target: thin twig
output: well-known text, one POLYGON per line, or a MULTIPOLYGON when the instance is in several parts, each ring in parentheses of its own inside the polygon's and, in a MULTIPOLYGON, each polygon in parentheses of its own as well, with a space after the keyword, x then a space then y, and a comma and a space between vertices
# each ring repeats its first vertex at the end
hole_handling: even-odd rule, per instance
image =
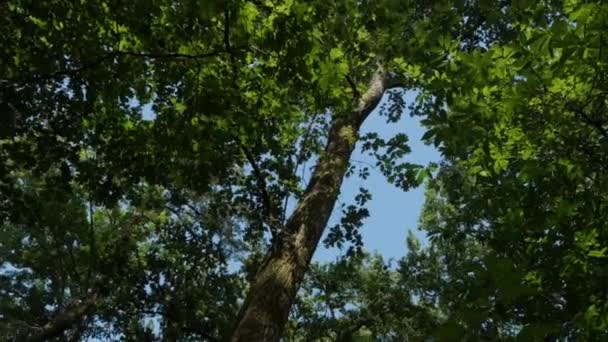
POLYGON ((264 208, 264 214, 265 220, 269 226, 271 234, 275 237, 277 232, 274 225, 275 223, 274 215, 272 214, 273 210, 271 198, 267 190, 267 185, 264 177, 254 157, 248 149, 243 145, 239 143, 239 144, 252 168, 254 176, 257 182, 264 208))
POLYGON ((17 87, 31 82, 49 80, 80 73, 86 70, 100 65, 109 60, 122 56, 127 56, 152 59, 182 59, 197 60, 222 55, 220 54, 231 53, 234 51, 231 47, 230 50, 224 48, 222 49, 200 54, 169 53, 153 52, 119 51, 121 50, 112 51, 100 57, 89 63, 85 63, 78 67, 70 68, 61 70, 47 74, 33 76, 25 80, 19 81, 8 79, 0 79, 0 83, 8 83, 12 87, 17 87))
MULTIPOLYGON (((302 139, 302 142, 300 150, 296 159, 293 171, 293 177, 295 178, 297 175, 297 170, 304 160, 304 157, 310 133, 318 115, 318 112, 315 112, 309 123, 302 139)), ((288 192, 285 198, 281 218, 281 222, 285 222, 286 217, 286 213, 289 199, 290 197, 288 192)))

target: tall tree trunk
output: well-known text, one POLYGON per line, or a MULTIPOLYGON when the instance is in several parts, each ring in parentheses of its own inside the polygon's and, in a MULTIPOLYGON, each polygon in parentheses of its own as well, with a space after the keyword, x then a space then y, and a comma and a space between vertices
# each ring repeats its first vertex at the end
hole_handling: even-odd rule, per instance
POLYGON ((349 114, 335 117, 331 126, 324 154, 319 159, 302 199, 284 226, 282 237, 272 247, 255 275, 240 313, 240 318, 232 337, 232 342, 278 341, 282 337, 291 307, 302 280, 332 212, 357 139, 360 127, 369 114, 378 104, 386 88, 384 69, 379 68, 373 76, 368 89, 355 103, 356 108, 349 114))

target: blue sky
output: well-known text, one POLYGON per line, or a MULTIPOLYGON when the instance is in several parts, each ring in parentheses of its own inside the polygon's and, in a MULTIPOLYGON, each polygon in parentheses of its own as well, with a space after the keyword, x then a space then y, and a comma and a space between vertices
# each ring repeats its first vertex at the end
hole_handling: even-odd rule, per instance
MULTIPOLYGON (((362 232, 365 250, 376 251, 383 255, 385 259, 397 259, 405 255, 406 251, 405 241, 408 230, 412 230, 419 239, 425 240, 424 234, 417 230, 418 217, 424 201, 424 191, 422 187, 405 192, 388 183, 380 171, 370 168, 370 176, 366 180, 362 180, 355 176, 345 179, 340 196, 328 227, 332 226, 339 221, 339 206, 341 202, 351 203, 359 188, 364 187, 370 190, 373 199, 367 204, 371 216, 365 220, 362 232)), ((364 122, 361 134, 369 132, 377 132, 383 139, 388 139, 398 133, 408 134, 410 147, 412 152, 404 158, 409 162, 425 165, 431 162, 437 162, 441 159, 439 152, 432 146, 426 145, 420 140, 425 131, 421 125, 418 117, 411 117, 408 112, 403 114, 400 121, 396 123, 386 123, 386 116, 380 116, 377 110, 370 114, 369 118, 364 122)), ((336 248, 327 249, 321 243, 314 256, 314 261, 332 261, 341 252, 336 248)), ((374 164, 374 159, 360 153, 360 146, 358 146, 351 160, 363 161, 374 164)), ((414 93, 407 93, 406 98, 407 105, 413 102, 415 97, 414 93)))

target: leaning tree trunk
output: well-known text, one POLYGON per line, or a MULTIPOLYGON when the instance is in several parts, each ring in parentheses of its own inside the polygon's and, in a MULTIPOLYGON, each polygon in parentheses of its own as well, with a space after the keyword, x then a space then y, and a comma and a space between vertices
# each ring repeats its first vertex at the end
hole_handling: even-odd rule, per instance
POLYGON ((332 123, 324 153, 318 161, 303 197, 286 223, 281 236, 265 257, 252 282, 239 316, 239 321, 230 341, 236 342, 279 341, 283 333, 291 307, 302 280, 332 212, 356 142, 360 126, 369 114, 378 104, 386 88, 384 71, 380 67, 372 78, 368 90, 357 100, 355 109, 346 115, 336 117, 332 123))

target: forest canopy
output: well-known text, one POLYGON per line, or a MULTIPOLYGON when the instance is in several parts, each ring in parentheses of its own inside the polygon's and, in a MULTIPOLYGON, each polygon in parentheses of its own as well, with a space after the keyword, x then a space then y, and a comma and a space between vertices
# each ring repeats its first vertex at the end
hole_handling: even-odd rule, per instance
MULTIPOLYGON (((0 341, 608 341, 608 150, 608 4, 598 0, 436 0, 133 0, 8 0, 0 1, 0 341), (404 191, 425 187, 425 200, 418 227, 427 238, 420 242, 410 231, 401 260, 389 260, 366 250, 361 234, 372 197, 381 198, 376 188, 362 188, 351 203, 339 207, 337 200, 345 177, 367 178, 371 172, 381 173, 389 183, 404 191), (383 116, 387 126, 423 122, 423 141, 440 151, 442 161, 422 166, 409 161, 409 138, 404 131, 385 139, 381 131, 362 134, 361 126, 370 115, 383 116), (335 262, 311 261, 320 244, 337 250, 335 262), (370 155, 372 165, 351 162, 354 150, 370 155), (340 217, 337 225, 327 225, 332 213, 340 217), (406 101, 406 92, 416 94, 415 101, 406 101)), ((403 202, 403 211, 393 213, 390 220, 399 221, 412 206, 403 202)))

